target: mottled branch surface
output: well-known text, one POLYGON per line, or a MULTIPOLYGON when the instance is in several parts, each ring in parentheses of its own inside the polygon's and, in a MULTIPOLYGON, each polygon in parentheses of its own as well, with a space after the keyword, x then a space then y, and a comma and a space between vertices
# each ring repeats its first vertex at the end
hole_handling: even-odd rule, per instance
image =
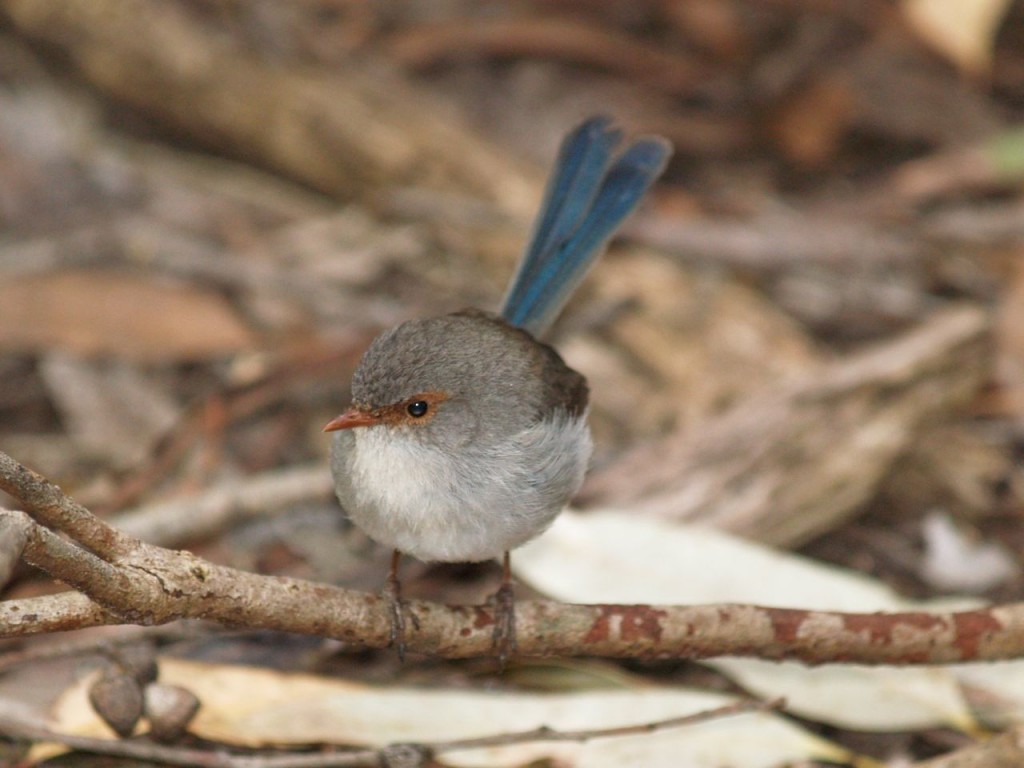
MULTIPOLYGON (((14 637, 114 623, 159 624, 185 618, 213 620, 227 626, 268 629, 330 637, 371 647, 388 646, 390 626, 386 604, 379 596, 296 579, 259 575, 212 564, 188 552, 167 550, 130 538, 103 523, 45 479, 0 452, 0 487, 24 504, 31 514, 2 511, 3 525, 25 541, 23 558, 79 591, 0 603, 0 637, 14 637), (58 535, 41 521, 57 521, 70 539, 58 535), (98 554, 95 541, 119 543, 98 554), (84 547, 73 532, 82 532, 92 547, 84 547)), ((681 657, 694 659, 725 655, 799 660, 812 664, 835 662, 922 664, 1015 658, 1024 654, 1024 604, 956 613, 849 614, 737 605, 685 606, 615 605, 567 605, 546 601, 529 601, 516 605, 521 656, 681 657)), ((407 631, 408 650, 450 658, 489 655, 494 617, 491 606, 448 606, 413 600, 408 605, 418 620, 407 631)))

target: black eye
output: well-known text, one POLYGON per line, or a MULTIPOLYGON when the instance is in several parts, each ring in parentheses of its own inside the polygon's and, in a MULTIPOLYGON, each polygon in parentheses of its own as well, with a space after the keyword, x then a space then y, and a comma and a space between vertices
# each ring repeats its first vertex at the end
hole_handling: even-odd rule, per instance
POLYGON ((411 417, 418 418, 424 416, 427 412, 429 408, 428 402, 422 400, 418 400, 411 403, 407 406, 407 411, 411 417))

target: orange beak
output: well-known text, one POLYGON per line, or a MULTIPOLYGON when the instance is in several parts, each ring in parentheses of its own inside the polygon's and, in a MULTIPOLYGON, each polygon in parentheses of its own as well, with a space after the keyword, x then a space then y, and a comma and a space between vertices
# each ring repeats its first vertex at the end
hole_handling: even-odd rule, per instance
POLYGON ((327 432, 366 426, 372 426, 380 423, 380 418, 355 408, 351 408, 330 421, 324 426, 322 431, 327 432))

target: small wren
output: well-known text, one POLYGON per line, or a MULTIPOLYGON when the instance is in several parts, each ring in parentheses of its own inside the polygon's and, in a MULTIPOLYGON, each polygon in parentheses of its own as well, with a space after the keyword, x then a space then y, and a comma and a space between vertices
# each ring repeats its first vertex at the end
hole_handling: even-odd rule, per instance
POLYGON ((516 645, 509 552, 544 532, 581 486, 592 449, 588 420, 588 387, 584 376, 567 366, 555 350, 540 340, 614 233, 664 169, 672 149, 660 137, 640 137, 616 153, 622 135, 605 116, 586 119, 564 139, 530 241, 498 316, 472 308, 434 318, 409 320, 380 334, 367 349, 352 378, 352 406, 323 428, 334 433, 330 460, 338 498, 348 517, 372 539, 394 550, 385 595, 390 605, 393 643, 404 652, 405 623, 397 570, 403 552, 427 562, 475 562, 503 557, 503 582, 496 596, 495 646, 503 664, 516 645))

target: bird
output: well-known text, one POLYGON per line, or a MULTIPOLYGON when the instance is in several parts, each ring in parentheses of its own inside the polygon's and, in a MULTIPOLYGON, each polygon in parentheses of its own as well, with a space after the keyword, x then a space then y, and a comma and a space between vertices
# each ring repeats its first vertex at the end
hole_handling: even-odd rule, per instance
POLYGON ((393 550, 383 594, 389 607, 392 645, 404 656, 406 627, 398 570, 403 553, 426 562, 477 562, 502 558, 503 579, 495 596, 493 643, 502 666, 517 647, 510 552, 544 532, 580 488, 593 448, 587 421, 589 390, 585 376, 569 367, 554 348, 541 340, 616 231, 662 173, 671 155, 671 144, 659 136, 641 136, 621 147, 624 135, 611 118, 599 114, 583 121, 563 138, 527 245, 498 314, 471 308, 436 317, 411 319, 380 333, 368 346, 351 378, 351 406, 322 428, 332 434, 330 461, 337 498, 351 522, 378 543, 393 550))

